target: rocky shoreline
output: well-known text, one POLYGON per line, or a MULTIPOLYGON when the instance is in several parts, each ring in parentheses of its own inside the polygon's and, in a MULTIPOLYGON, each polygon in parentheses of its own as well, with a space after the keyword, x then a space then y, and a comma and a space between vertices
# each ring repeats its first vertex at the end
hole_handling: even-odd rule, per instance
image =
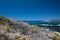
POLYGON ((9 18, 8 18, 1 16, 0 17, 0 40, 60 40, 60 36, 57 34, 53 32, 50 32, 41 28, 40 28, 35 25, 30 25, 23 22, 17 22, 9 18))

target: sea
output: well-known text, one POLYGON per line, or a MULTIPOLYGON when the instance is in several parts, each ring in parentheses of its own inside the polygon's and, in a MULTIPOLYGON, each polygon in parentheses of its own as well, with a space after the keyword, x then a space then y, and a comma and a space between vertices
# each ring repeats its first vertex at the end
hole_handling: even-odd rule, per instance
POLYGON ((60 24, 60 22, 51 22, 39 21, 23 21, 26 23, 32 25, 36 25, 41 28, 45 28, 44 29, 49 31, 53 31, 60 35, 60 26, 57 25, 60 24), (47 24, 51 25, 51 24, 55 26, 41 26, 41 24, 47 24))
POLYGON ((49 31, 55 32, 60 35, 60 26, 58 26, 60 23, 60 22, 52 22, 40 21, 17 21, 20 22, 24 22, 30 25, 37 25, 39 27, 49 31), (48 26, 40 25, 42 24, 50 24, 48 26), (50 26, 50 25, 54 25, 55 26, 50 26))

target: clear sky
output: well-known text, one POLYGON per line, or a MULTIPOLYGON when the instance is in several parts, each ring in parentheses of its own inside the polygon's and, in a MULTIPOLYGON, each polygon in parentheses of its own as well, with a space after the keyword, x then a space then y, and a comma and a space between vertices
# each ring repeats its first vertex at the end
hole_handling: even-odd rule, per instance
POLYGON ((16 20, 47 20, 56 19, 60 19, 60 0, 0 0, 0 16, 4 16, 12 18, 16 20))

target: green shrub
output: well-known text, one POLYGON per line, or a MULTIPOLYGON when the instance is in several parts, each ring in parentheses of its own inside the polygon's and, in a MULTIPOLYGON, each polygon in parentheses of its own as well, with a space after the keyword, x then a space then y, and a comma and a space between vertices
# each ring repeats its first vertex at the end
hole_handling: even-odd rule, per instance
POLYGON ((53 37, 53 40, 56 40, 56 37, 53 37))
POLYGON ((0 21, 5 21, 3 22, 8 21, 9 21, 9 18, 2 16, 0 16, 0 21))

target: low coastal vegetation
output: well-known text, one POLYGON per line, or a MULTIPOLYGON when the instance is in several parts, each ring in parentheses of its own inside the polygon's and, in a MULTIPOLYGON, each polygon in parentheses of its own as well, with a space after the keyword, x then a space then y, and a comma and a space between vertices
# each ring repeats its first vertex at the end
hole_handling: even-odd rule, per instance
POLYGON ((56 34, 55 32, 51 32, 38 27, 37 25, 30 25, 23 22, 17 22, 9 18, 2 16, 0 16, 0 40, 60 40, 60 35, 56 34))

